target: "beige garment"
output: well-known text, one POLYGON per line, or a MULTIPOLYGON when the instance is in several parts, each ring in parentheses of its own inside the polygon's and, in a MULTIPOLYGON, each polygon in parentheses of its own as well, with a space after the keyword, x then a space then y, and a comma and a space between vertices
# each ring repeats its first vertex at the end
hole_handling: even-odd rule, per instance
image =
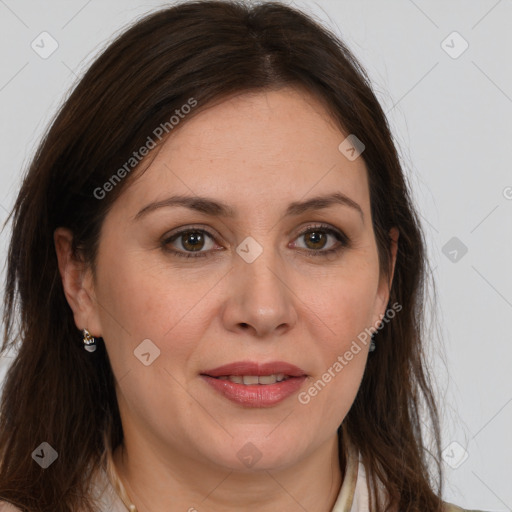
MULTIPOLYGON (((351 446, 348 456, 346 474, 337 499, 331 512, 369 512, 369 496, 365 469, 360 456, 351 446)), ((481 511, 467 511, 455 505, 444 502, 444 512, 483 512, 481 511)), ((380 500, 384 501, 385 492, 383 484, 379 484, 379 492, 380 500)))

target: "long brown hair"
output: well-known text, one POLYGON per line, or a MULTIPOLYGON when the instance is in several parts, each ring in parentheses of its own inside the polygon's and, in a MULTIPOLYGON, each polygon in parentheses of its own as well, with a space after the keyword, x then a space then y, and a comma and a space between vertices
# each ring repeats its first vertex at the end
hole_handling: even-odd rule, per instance
MULTIPOLYGON (((376 503, 377 480, 383 482, 391 505, 401 511, 431 512, 441 510, 442 479, 439 420, 423 348, 426 263, 424 239, 386 118, 372 90, 368 76, 342 41, 310 16, 275 1, 252 5, 235 1, 198 1, 186 1, 147 15, 114 40, 93 63, 58 112, 32 160, 11 213, 12 225, 4 300, 4 340, 0 354, 12 348, 17 352, 6 375, 0 409, 0 497, 28 511, 56 511, 95 510, 87 492, 95 469, 105 463, 105 457, 122 442, 123 435, 111 368, 103 343, 94 353, 86 352, 63 291, 53 239, 54 229, 64 225, 74 233, 73 250, 94 270, 100 230, 107 211, 133 176, 129 175, 115 183, 101 199, 97 192, 163 122, 193 97, 198 105, 182 123, 213 102, 232 94, 283 87, 288 84, 301 85, 322 101, 343 132, 355 135, 366 144, 363 156, 368 172, 372 219, 382 273, 388 273, 391 259, 389 229, 396 225, 400 235, 389 304, 399 303, 403 309, 376 334, 377 351, 370 354, 360 389, 343 424, 363 458, 371 494, 371 510, 385 510, 376 503), (45 470, 33 461, 32 452, 45 441, 58 452, 58 460, 45 470), (434 448, 427 447, 422 432, 424 419, 429 419, 434 448)), ((346 457, 340 428, 340 464, 346 457)))

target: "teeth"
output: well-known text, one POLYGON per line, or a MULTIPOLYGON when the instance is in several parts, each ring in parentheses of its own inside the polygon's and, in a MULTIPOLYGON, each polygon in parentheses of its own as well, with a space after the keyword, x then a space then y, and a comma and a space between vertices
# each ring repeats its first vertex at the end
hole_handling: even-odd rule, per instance
MULTIPOLYGON (((257 382, 261 384, 273 384, 277 382, 277 376, 275 375, 270 375, 268 376, 260 376, 257 378, 257 382)), ((245 382, 245 377, 244 379, 244 384, 245 382)))
POLYGON ((278 373, 280 374, 275 374, 263 376, 241 376, 237 375, 227 376, 220 376, 216 378, 223 380, 229 380, 234 383, 248 385, 252 385, 259 384, 263 385, 274 384, 288 379, 289 377, 282 373, 278 373))

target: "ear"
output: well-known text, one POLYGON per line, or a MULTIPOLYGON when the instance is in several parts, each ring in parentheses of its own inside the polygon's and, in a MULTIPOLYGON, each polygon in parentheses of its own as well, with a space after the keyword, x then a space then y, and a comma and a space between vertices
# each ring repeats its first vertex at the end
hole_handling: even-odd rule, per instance
POLYGON ((66 299, 73 312, 76 326, 79 330, 86 329, 95 337, 101 337, 101 326, 98 313, 98 304, 95 298, 95 293, 92 273, 79 256, 73 254, 72 248, 73 232, 67 228, 59 227, 54 232, 54 242, 57 255, 59 270, 66 299))
POLYGON ((390 255, 391 255, 388 275, 382 275, 379 280, 379 284, 376 303, 376 308, 375 312, 377 316, 375 322, 379 321, 386 312, 386 308, 389 300, 390 291, 393 279, 395 268, 398 245, 399 232, 396 227, 392 227, 389 232, 390 246, 390 255))

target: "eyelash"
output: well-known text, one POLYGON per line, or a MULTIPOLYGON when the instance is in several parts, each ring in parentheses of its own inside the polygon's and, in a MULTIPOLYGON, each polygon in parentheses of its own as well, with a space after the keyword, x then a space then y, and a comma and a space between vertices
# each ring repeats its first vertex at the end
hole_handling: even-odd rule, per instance
MULTIPOLYGON (((331 256, 350 246, 350 240, 344 233, 333 228, 328 225, 320 224, 309 226, 299 233, 297 238, 313 232, 321 231, 334 236, 340 245, 334 248, 326 250, 305 250, 309 253, 308 255, 317 257, 318 256, 324 257, 331 256)), ((214 240, 216 239, 208 230, 197 227, 187 227, 187 228, 178 232, 163 240, 162 244, 165 250, 177 256, 187 258, 195 258, 208 256, 211 251, 189 252, 177 251, 168 247, 169 244, 177 239, 182 235, 187 233, 196 232, 204 233, 214 240)))

